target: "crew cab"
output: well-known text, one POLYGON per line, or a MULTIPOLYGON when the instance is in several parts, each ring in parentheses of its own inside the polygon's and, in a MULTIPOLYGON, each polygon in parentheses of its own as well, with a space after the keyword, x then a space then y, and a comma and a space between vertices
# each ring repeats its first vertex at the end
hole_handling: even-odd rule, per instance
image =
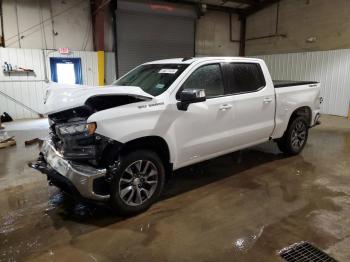
POLYGON ((319 123, 320 111, 320 83, 314 82, 272 81, 267 67, 263 60, 250 58, 232 57, 203 57, 199 58, 170 59, 150 62, 140 65, 114 82, 111 86, 95 87, 56 85, 48 89, 45 101, 50 127, 50 138, 44 142, 38 160, 30 165, 46 175, 50 183, 70 193, 92 200, 109 202, 120 213, 131 215, 146 210, 156 201, 162 191, 166 175, 177 169, 271 140, 275 141, 282 152, 291 155, 300 154, 307 141, 309 128, 319 123))

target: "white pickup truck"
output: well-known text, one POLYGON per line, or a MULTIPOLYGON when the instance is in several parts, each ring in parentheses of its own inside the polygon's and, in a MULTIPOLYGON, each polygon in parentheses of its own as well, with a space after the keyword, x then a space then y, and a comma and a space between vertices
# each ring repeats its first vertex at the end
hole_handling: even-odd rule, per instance
POLYGON ((45 103, 47 107, 51 133, 50 138, 44 142, 39 159, 30 166, 46 174, 50 183, 66 191, 88 199, 108 202, 119 212, 125 214, 133 214, 146 210, 161 194, 166 176, 174 170, 270 140, 276 141, 281 151, 287 154, 294 155, 301 152, 307 141, 309 128, 319 123, 320 97, 320 84, 316 82, 304 82, 272 81, 264 61, 257 59, 234 57, 205 57, 201 58, 170 59, 151 62, 140 65, 107 87, 58 86, 48 89, 45 103))

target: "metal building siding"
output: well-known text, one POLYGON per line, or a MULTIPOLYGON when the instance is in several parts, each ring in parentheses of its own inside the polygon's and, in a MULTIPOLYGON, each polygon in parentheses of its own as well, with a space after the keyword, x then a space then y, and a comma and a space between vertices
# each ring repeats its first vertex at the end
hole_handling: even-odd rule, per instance
MULTIPOLYGON (((0 91, 6 94, 27 106, 39 112, 43 111, 44 106, 43 101, 46 89, 48 85, 45 81, 45 75, 43 51, 39 49, 0 48, 0 64, 3 65, 5 61, 14 65, 21 67, 33 69, 35 74, 28 74, 23 73, 15 75, 8 75, 0 71, 0 91)), ((82 62, 83 85, 98 85, 98 78, 97 57, 96 52, 86 52, 74 51, 68 56, 75 57, 80 57, 82 62)), ((0 94, 0 113, 7 112, 15 119, 32 118, 37 118, 38 116, 25 108, 0 94)), ((47 68, 47 77, 50 82, 50 67, 48 58, 53 56, 60 57, 61 55, 56 52, 48 50, 44 51, 47 68)))
MULTIPOLYGON (((3 65, 5 61, 9 63, 13 66, 16 65, 20 67, 33 69, 35 74, 27 74, 25 73, 8 75, 2 72, 0 74, 0 91, 23 103, 27 106, 36 110, 40 110, 44 91, 45 90, 43 68, 42 69, 43 59, 41 50, 29 49, 0 48, 0 64, 3 65)), ((0 94, 0 113, 7 112, 15 119, 24 118, 30 118, 37 117, 37 115, 17 104, 0 94)))
POLYGON ((170 16, 137 12, 117 11, 117 30, 118 66, 119 76, 121 76, 136 66, 142 63, 154 60, 179 57, 189 57, 194 56, 194 46, 195 22, 194 18, 175 16, 170 16))
POLYGON ((311 52, 268 55, 257 56, 265 61, 269 68, 273 79, 284 80, 313 80, 321 82, 321 95, 324 99, 321 109, 321 113, 343 116, 347 116, 348 114, 350 97, 350 49, 346 49, 342 50, 338 50, 311 52))

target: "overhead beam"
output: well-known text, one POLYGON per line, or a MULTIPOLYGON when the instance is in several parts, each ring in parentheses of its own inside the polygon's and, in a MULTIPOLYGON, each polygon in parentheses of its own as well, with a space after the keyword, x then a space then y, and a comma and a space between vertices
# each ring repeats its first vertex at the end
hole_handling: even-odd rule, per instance
POLYGON ((254 6, 246 9, 243 11, 243 13, 245 16, 249 16, 268 7, 280 1, 281 0, 265 0, 258 3, 254 6))
POLYGON ((225 12, 230 13, 234 13, 239 14, 241 11, 241 9, 234 8, 222 6, 213 5, 209 4, 206 4, 208 10, 217 11, 225 12))
MULTIPOLYGON (((225 12, 230 13, 234 13, 238 14, 241 10, 241 9, 229 7, 222 6, 209 4, 205 4, 207 9, 208 10, 225 12)), ((200 7, 202 3, 195 2, 187 0, 163 0, 163 2, 167 2, 177 4, 192 5, 190 6, 200 7)))
POLYGON ((253 6, 259 3, 258 1, 252 0, 226 0, 226 2, 229 2, 241 4, 245 4, 253 6))

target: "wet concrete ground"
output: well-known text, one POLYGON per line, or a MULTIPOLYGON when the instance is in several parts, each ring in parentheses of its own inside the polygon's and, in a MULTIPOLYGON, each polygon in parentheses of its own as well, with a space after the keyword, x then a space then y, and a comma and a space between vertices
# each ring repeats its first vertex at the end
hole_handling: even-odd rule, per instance
POLYGON ((167 184, 163 198, 145 213, 131 218, 122 218, 112 213, 107 207, 97 206, 76 201, 60 193, 56 188, 47 186, 44 176, 27 167, 26 163, 36 158, 39 146, 24 147, 24 140, 47 134, 44 127, 36 131, 11 131, 17 138, 18 146, 0 150, 0 261, 281 261, 275 252, 288 245, 303 240, 310 241, 340 261, 350 261, 350 120, 334 117, 324 117, 322 126, 311 130, 308 144, 300 156, 285 158, 271 142, 251 149, 238 152, 178 171, 167 184))

